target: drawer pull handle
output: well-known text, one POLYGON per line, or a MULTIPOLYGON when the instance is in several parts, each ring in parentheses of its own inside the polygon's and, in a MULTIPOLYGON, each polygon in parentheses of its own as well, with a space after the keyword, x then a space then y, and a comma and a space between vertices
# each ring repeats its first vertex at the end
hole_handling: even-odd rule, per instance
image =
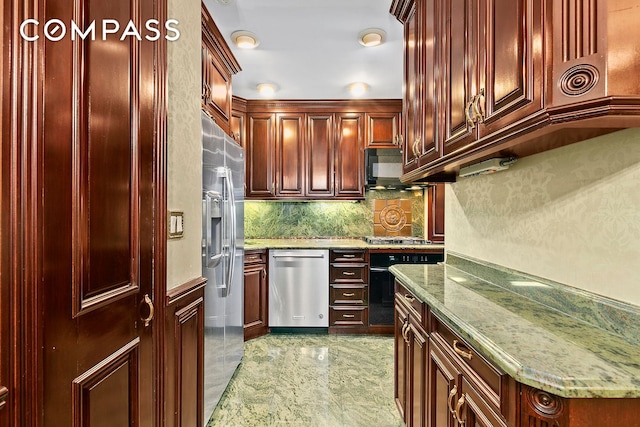
POLYGON ((462 357, 466 359, 471 360, 472 358, 472 352, 470 351, 466 351, 460 348, 459 346, 460 342, 458 340, 454 339, 453 344, 453 348, 456 353, 462 357))
POLYGON ((342 274, 346 276, 354 276, 355 274, 355 272, 343 271, 342 274))
POLYGON ((453 407, 453 402, 452 404, 453 399, 457 393, 457 385, 454 385, 453 389, 450 391, 448 399, 448 408, 451 414, 455 416, 453 417, 456 417, 454 408, 453 407))
POLYGON ((355 255, 353 254, 343 254, 343 257, 346 258, 355 258, 355 255))
POLYGON ((458 401, 457 405, 456 406, 454 416, 458 422, 459 426, 464 426, 466 421, 461 418, 461 411, 460 411, 465 402, 465 396, 463 395, 458 401))
POLYGON ((407 321, 405 321, 405 325, 403 326, 402 333, 403 338, 406 344, 409 345, 410 343, 410 341, 408 335, 409 330, 410 326, 407 319, 407 321))
POLYGON ((342 295, 345 297, 351 297, 355 296, 355 293, 343 293, 342 295))
POLYGON ((413 303, 415 300, 416 299, 412 296, 408 294, 405 294, 404 297, 409 303, 413 303))
POLYGON ((352 314, 343 314, 342 317, 345 318, 353 318, 356 316, 352 314))

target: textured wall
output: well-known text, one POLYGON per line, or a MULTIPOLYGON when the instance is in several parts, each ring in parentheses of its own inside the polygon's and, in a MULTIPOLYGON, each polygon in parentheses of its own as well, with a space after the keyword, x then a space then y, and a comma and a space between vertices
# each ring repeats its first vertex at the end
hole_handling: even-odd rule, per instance
POLYGON ((201 60, 200 2, 189 0, 168 0, 168 17, 179 20, 180 37, 178 41, 168 42, 168 210, 184 210, 184 238, 168 241, 167 254, 167 288, 170 289, 201 275, 201 256, 200 252, 201 238, 201 133, 200 112, 201 60))
POLYGON ((392 199, 399 198, 412 200, 412 235, 423 237, 424 209, 424 199, 422 191, 412 192, 388 191, 367 192, 366 201, 350 202, 265 202, 249 201, 245 202, 245 238, 317 237, 361 237, 373 234, 373 199, 392 199))
POLYGON ((628 129, 619 132, 522 159, 508 170, 494 175, 459 179, 457 183, 446 185, 446 249, 550 279, 616 299, 640 305, 640 129, 628 129))

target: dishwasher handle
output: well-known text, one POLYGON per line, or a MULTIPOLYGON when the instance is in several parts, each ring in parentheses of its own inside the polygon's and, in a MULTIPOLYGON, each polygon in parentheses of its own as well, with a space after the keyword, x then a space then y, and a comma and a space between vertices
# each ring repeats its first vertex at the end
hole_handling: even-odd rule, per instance
POLYGON ((323 258, 326 256, 323 254, 274 254, 273 253, 272 258, 323 258))
POLYGON ((370 272, 388 272, 389 270, 389 268, 387 267, 370 267, 370 272))

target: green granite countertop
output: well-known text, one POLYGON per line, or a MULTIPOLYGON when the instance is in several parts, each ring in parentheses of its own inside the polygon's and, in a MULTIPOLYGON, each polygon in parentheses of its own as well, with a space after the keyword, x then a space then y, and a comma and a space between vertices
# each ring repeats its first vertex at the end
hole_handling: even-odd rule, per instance
POLYGON ((505 269, 488 267, 448 254, 447 264, 429 265, 395 265, 390 270, 398 280, 431 308, 432 312, 447 324, 487 359, 519 382, 564 397, 577 398, 605 397, 609 398, 640 397, 640 347, 637 334, 640 321, 640 308, 595 296, 591 298, 585 293, 563 285, 505 269))
POLYGON ((413 245, 403 245, 395 244, 381 245, 377 244, 375 245, 367 244, 364 240, 353 238, 354 239, 344 238, 325 238, 311 239, 298 238, 294 239, 245 239, 245 250, 262 249, 344 249, 404 249, 415 249, 434 250, 432 249, 444 250, 444 244, 413 245))

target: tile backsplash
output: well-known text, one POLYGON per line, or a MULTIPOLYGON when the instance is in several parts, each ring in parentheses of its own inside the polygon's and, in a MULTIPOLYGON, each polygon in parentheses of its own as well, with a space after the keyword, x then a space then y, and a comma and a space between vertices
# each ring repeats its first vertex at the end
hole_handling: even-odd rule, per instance
POLYGON ((359 201, 245 201, 245 237, 249 239, 266 238, 285 238, 298 237, 307 238, 330 237, 362 237, 374 234, 374 222, 375 200, 408 199, 406 203, 410 205, 411 236, 423 237, 424 211, 424 191, 395 191, 385 190, 383 191, 368 191, 365 200, 359 201))

